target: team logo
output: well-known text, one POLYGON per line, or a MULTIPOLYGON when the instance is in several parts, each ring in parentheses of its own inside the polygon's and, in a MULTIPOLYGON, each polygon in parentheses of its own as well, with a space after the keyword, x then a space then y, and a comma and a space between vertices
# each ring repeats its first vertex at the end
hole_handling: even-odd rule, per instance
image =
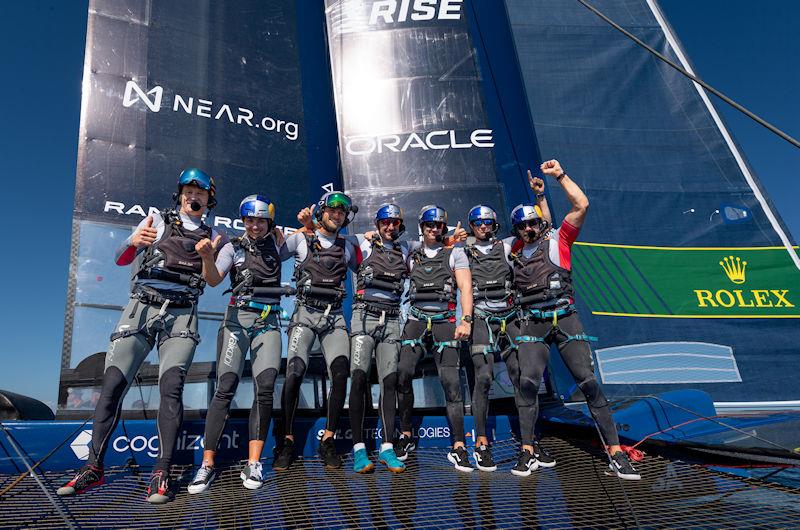
POLYGON ((738 257, 731 256, 722 258, 724 259, 718 263, 722 267, 730 281, 736 284, 741 284, 745 283, 745 270, 747 265, 747 261, 743 261, 738 257))
POLYGON ((91 443, 92 435, 92 430, 83 430, 73 441, 70 445, 70 447, 79 460, 88 460, 90 452, 89 445, 91 443))

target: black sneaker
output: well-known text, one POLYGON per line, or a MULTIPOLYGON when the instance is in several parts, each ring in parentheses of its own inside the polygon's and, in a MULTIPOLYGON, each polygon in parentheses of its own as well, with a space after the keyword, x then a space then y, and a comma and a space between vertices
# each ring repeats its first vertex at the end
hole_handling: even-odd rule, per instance
POLYGON ((57 495, 62 496, 68 496, 82 493, 92 487, 104 484, 104 472, 102 468, 90 465, 86 465, 78 471, 74 478, 62 487, 57 490, 57 495))
POLYGON ((489 447, 485 445, 480 446, 475 448, 473 455, 476 465, 479 470, 488 472, 495 471, 497 467, 493 460, 493 456, 489 447))
POLYGON ((411 437, 402 433, 395 443, 395 452, 397 456, 398 460, 403 461, 407 460, 409 453, 416 449, 416 445, 412 437, 411 437))
POLYGON ((454 466, 458 470, 464 472, 472 472, 474 470, 469 461, 469 456, 465 447, 460 445, 459 447, 455 448, 448 452, 447 458, 454 466))
POLYGON ((295 459, 294 441, 288 438, 283 441, 283 446, 275 449, 274 454, 273 469, 277 471, 283 471, 287 470, 295 459))
POLYGON ((336 469, 341 467, 341 460, 339 456, 336 452, 336 449, 333 437, 330 437, 320 442, 318 452, 324 464, 327 469, 336 469))
POLYGON ((213 467, 201 466, 198 470, 192 482, 188 485, 187 489, 190 494, 196 494, 205 491, 210 485, 214 479, 216 474, 213 467))
POLYGON ((155 470, 151 476, 147 492, 147 501, 153 504, 164 504, 170 500, 169 492, 170 488, 170 480, 168 472, 164 470, 155 470))
POLYGON ((609 463, 609 467, 613 473, 617 475, 619 478, 627 480, 640 480, 641 476, 635 469, 624 452, 620 451, 611 456, 611 462, 609 463))
POLYGON ((538 469, 538 462, 532 453, 526 449, 521 449, 518 458, 517 464, 511 469, 511 473, 517 476, 525 477, 530 475, 532 471, 538 469))
POLYGON ((537 461, 539 467, 548 468, 555 467, 556 461, 543 446, 540 445, 539 441, 534 441, 533 446, 533 454, 537 461))

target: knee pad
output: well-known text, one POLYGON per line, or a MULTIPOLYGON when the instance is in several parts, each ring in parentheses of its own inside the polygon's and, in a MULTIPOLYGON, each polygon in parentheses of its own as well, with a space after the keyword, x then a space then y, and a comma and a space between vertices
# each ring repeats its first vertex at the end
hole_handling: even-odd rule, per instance
POLYGON ((384 393, 392 392, 396 390, 397 384, 397 374, 398 373, 394 372, 387 375, 383 378, 382 383, 384 393))
POLYGON ((114 401, 121 399, 127 386, 127 381, 121 370, 115 366, 112 366, 107 369, 103 375, 100 399, 106 399, 114 401))
POLYGON ((535 403, 538 397, 539 386, 541 378, 537 378, 525 375, 521 375, 519 381, 519 392, 523 405, 531 405, 535 403))
POLYGON ((306 364, 301 358, 297 357, 293 357, 287 364, 286 377, 287 381, 291 378, 303 378, 306 371, 306 364))
POLYGON ((162 399, 169 398, 180 399, 181 396, 186 375, 186 371, 182 367, 175 366, 164 372, 160 378, 159 383, 160 392, 162 399))
POLYGON ((339 356, 331 363, 330 370, 330 376, 333 384, 346 384, 346 381, 349 374, 349 362, 347 358, 343 356, 339 356))
POLYGON ((352 372, 351 377, 351 393, 356 392, 363 392, 367 385, 367 377, 365 372, 359 369, 357 369, 352 372))
POLYGON ((601 408, 607 406, 607 401, 597 380, 593 376, 578 384, 586 399, 588 405, 593 408, 601 408))
POLYGON ((220 376, 215 393, 215 397, 224 401, 229 402, 232 400, 238 385, 239 379, 236 373, 228 372, 220 376))
POLYGON ((476 370, 475 375, 475 388, 487 392, 490 388, 493 381, 493 377, 488 368, 488 366, 484 366, 476 370))
POLYGON ((254 379, 256 386, 256 393, 259 398, 270 396, 274 393, 274 384, 277 377, 277 370, 274 368, 269 368, 258 374, 254 379))
POLYGON ((440 375, 445 393, 446 400, 448 403, 459 402, 462 400, 461 393, 459 371, 457 368, 451 367, 443 367, 440 371, 440 375))

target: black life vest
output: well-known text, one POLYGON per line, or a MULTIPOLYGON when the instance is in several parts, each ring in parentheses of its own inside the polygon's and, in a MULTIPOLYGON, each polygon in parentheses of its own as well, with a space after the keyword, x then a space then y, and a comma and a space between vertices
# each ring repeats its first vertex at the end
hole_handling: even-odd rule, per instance
POLYGON ((410 275, 411 284, 409 298, 412 303, 426 301, 456 303, 456 292, 454 288, 454 274, 448 265, 453 248, 443 248, 433 257, 428 257, 424 251, 424 246, 420 246, 414 252, 412 257, 414 265, 410 275))
POLYGON ((469 259, 473 285, 473 300, 478 301, 482 300, 499 301, 505 300, 513 295, 513 271, 507 261, 503 241, 495 239, 489 252, 485 254, 472 243, 467 243, 466 252, 469 259))
POLYGON ((302 301, 315 300, 327 303, 334 302, 341 302, 345 295, 345 290, 343 284, 348 270, 345 258, 346 241, 338 236, 329 248, 323 248, 316 234, 303 233, 307 244, 307 255, 304 261, 296 266, 294 276, 299 297, 302 301))
POLYGON ((530 258, 525 258, 521 250, 517 253, 512 254, 514 266, 514 283, 517 294, 517 301, 522 305, 540 304, 567 298, 573 298, 574 292, 572 283, 571 272, 554 264, 549 257, 549 252, 552 240, 548 238, 541 241, 530 258))
POLYGON ((369 256, 360 264, 357 274, 357 293, 355 298, 359 300, 381 302, 387 302, 382 298, 365 296, 365 290, 371 288, 386 291, 398 297, 402 295, 404 288, 404 282, 409 272, 402 251, 398 245, 394 245, 391 249, 378 240, 372 242, 372 250, 369 256))
POLYGON ((280 286, 282 264, 279 251, 273 238, 268 236, 253 241, 245 235, 239 238, 235 238, 231 240, 234 250, 242 250, 244 254, 244 262, 240 265, 234 265, 230 271, 231 289, 240 294, 248 294, 247 291, 254 287, 276 287, 280 286))
POLYGON ((140 279, 158 279, 186 285, 203 290, 205 283, 202 278, 202 259, 195 249, 196 244, 203 239, 211 238, 212 229, 203 223, 195 230, 189 230, 183 224, 178 213, 174 211, 168 211, 162 214, 164 221, 164 230, 160 239, 152 245, 148 247, 142 258, 142 265, 135 276, 140 279), (162 261, 163 265, 155 266, 162 261))

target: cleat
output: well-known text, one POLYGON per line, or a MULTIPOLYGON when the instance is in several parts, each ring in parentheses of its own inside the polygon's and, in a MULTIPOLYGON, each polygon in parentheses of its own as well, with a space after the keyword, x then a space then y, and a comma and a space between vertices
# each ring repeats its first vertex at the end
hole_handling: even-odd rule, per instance
POLYGON ((521 449, 518 458, 517 464, 511 469, 511 473, 517 476, 526 477, 530 475, 532 471, 538 469, 538 462, 532 453, 526 449, 521 449))
POLYGON ((328 439, 321 441, 318 450, 318 452, 324 464, 326 469, 336 469, 341 467, 341 460, 336 451, 334 441, 332 437, 328 438, 328 439))
POLYGON ((394 448, 389 447, 379 453, 379 459, 380 463, 385 464, 390 471, 396 473, 400 473, 405 472, 406 466, 396 455, 394 448))
POLYGON ((353 468, 356 473, 368 473, 374 470, 374 465, 369 459, 365 448, 362 447, 354 451, 353 462, 353 468))
POLYGON ((80 494, 93 487, 104 484, 104 473, 103 468, 90 465, 86 465, 79 470, 75 477, 62 487, 57 490, 57 495, 62 496, 68 496, 80 494))
POLYGON ((464 472, 472 472, 474 470, 469 461, 469 456, 465 447, 460 445, 459 447, 455 448, 448 452, 447 458, 454 466, 456 470, 464 472))
POLYGON ((190 494, 196 494, 205 491, 217 476, 213 467, 201 466, 198 470, 193 481, 188 485, 187 489, 190 494))
POLYGON ((556 461, 544 447, 540 445, 540 441, 534 441, 533 446, 533 454, 537 461, 538 467, 549 468, 555 467, 556 461))
POLYGON ((497 466, 494 462, 490 448, 486 445, 482 445, 475 448, 473 454, 477 469, 487 472, 491 472, 497 470, 497 466))
POLYGON ((147 492, 147 501, 152 504, 164 504, 170 500, 169 491, 169 474, 164 470, 155 470, 151 476, 147 492))
POLYGON ((401 461, 405 461, 410 453, 416 449, 416 445, 411 437, 403 434, 402 433, 395 443, 395 450, 397 459, 401 461))
POLYGON ((240 477, 243 482, 243 486, 248 489, 253 490, 261 488, 264 482, 263 477, 263 467, 261 462, 256 462, 252 463, 248 463, 244 468, 240 474, 240 477))
POLYGON ((278 448, 276 446, 274 453, 273 469, 277 471, 286 471, 295 459, 294 442, 292 439, 285 439, 282 447, 278 448))
POLYGON ((621 479, 630 480, 640 480, 641 476, 635 469, 624 452, 620 451, 611 456, 611 461, 609 465, 611 472, 621 479))

